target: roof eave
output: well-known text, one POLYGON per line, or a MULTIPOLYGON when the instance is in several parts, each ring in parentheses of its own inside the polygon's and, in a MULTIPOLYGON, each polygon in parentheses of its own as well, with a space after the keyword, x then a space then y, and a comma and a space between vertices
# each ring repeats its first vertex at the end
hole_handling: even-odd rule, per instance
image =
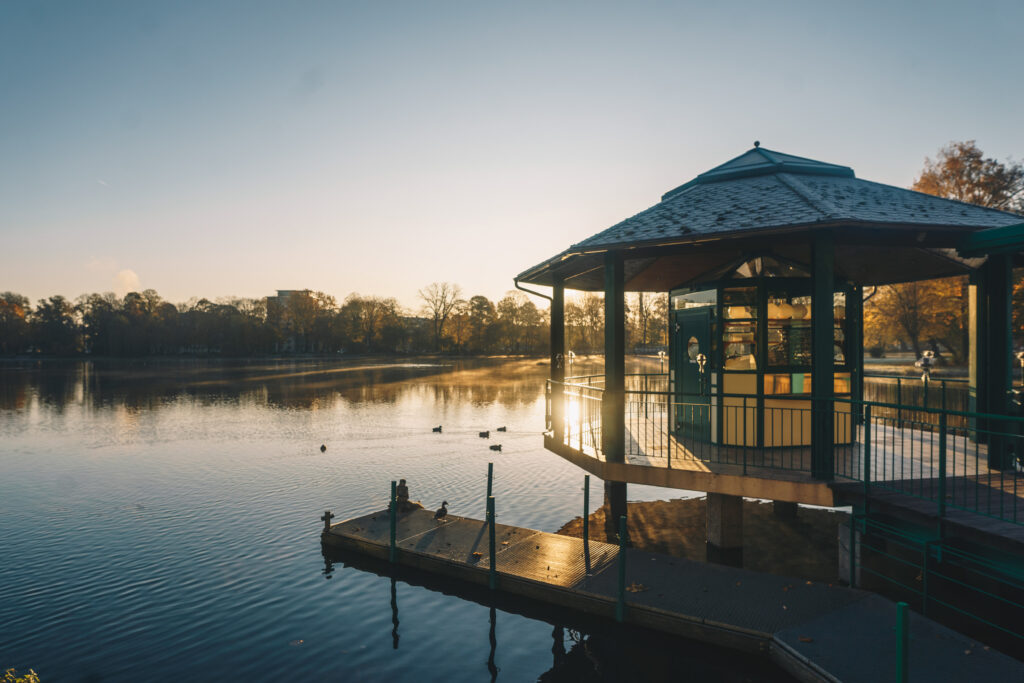
POLYGON ((554 271, 556 266, 563 264, 573 258, 615 251, 631 252, 635 251, 698 244, 706 242, 728 242, 748 239, 755 236, 765 237, 840 228, 855 228, 863 230, 897 230, 903 233, 917 232, 926 235, 916 246, 931 246, 952 247, 956 244, 928 245, 934 240, 927 237, 928 232, 939 232, 953 234, 986 230, 982 227, 945 224, 888 223, 837 219, 833 220, 766 228, 754 228, 735 230, 728 233, 696 234, 640 241, 611 243, 581 248, 572 247, 551 258, 519 274, 514 280, 528 284, 547 285, 552 283, 539 281, 535 278, 554 271))

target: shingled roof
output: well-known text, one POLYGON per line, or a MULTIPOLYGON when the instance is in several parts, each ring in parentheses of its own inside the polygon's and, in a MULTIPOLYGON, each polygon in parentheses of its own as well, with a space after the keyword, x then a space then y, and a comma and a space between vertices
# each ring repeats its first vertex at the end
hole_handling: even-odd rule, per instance
MULTIPOLYGON (((780 232, 789 233, 829 226, 835 227, 838 240, 844 229, 860 228, 927 231, 949 235, 949 231, 966 232, 1021 223, 1021 216, 857 178, 851 168, 764 149, 757 146, 664 194, 657 204, 578 243, 553 258, 521 274, 517 279, 547 285, 543 273, 557 267, 564 271, 573 255, 598 251, 721 240, 720 245, 739 237, 780 232)), ((573 276, 574 267, 563 274, 573 276)), ((940 246, 949 247, 948 238, 940 246)))

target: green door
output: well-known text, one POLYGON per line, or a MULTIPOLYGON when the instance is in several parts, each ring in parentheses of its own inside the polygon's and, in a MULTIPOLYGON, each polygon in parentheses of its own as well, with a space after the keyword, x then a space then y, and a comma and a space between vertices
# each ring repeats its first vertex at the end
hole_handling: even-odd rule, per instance
POLYGON ((710 440, 710 416, 711 330, 711 307, 676 311, 673 332, 674 367, 676 380, 675 403, 673 411, 676 437, 704 440, 710 440))

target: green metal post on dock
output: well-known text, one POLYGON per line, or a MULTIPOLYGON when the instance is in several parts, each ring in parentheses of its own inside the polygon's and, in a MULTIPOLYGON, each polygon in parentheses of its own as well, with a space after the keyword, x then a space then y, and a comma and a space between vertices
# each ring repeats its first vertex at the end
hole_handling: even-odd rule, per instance
POLYGON ((590 481, 590 475, 584 475, 584 482, 583 510, 582 523, 584 560, 587 574, 589 575, 591 571, 589 545, 589 503, 590 481))
POLYGON ((397 559, 396 538, 397 540, 397 482, 392 479, 391 486, 391 492, 389 508, 390 522, 390 534, 389 561, 394 564, 397 559))
POLYGON ((489 542, 489 588, 495 591, 497 582, 496 557, 496 539, 495 500, 493 496, 488 496, 487 501, 487 515, 489 542))
POLYGON ((583 539, 586 552, 589 540, 589 504, 590 482, 590 475, 584 475, 584 500, 582 521, 583 527, 583 539))
POLYGON ((488 463, 487 482, 487 488, 486 499, 489 500, 492 496, 493 468, 493 462, 488 463))
POLYGON ((897 605, 896 625, 897 639, 897 683, 904 683, 908 680, 909 670, 908 664, 909 660, 908 604, 900 601, 897 605))
POLYGON ((626 573, 627 522, 626 515, 619 516, 619 542, 618 565, 618 595, 616 607, 616 621, 623 622, 625 613, 626 573))

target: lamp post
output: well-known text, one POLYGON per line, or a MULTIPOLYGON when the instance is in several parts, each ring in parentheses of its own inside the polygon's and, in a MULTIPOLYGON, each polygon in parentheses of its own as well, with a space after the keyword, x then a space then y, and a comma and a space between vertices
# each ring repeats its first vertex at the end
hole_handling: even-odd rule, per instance
POLYGON ((930 380, 930 375, 935 353, 930 349, 923 352, 922 358, 915 363, 915 366, 922 369, 922 381, 926 386, 930 380))

